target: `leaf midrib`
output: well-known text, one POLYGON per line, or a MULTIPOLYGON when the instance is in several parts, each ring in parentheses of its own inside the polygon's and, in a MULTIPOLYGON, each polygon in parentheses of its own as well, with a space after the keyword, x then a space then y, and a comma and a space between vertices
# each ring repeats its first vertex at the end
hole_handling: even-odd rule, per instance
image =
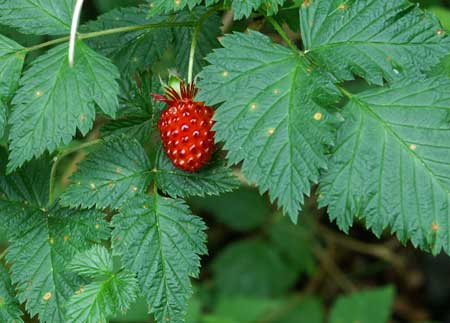
POLYGON ((447 193, 447 197, 450 193, 448 189, 447 189, 439 179, 439 178, 427 164, 423 158, 414 151, 410 149, 409 145, 403 140, 391 126, 374 111, 371 108, 368 102, 366 102, 354 96, 350 98, 355 104, 359 106, 377 121, 397 140, 406 151, 409 154, 416 159, 420 161, 429 174, 438 184, 445 193, 447 193))

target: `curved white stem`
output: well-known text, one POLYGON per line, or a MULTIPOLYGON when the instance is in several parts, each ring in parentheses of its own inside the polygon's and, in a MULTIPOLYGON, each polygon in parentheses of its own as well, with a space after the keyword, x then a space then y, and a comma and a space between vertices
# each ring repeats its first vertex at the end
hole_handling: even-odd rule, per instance
POLYGON ((70 67, 74 66, 75 47, 76 41, 76 36, 79 23, 79 21, 84 0, 77 0, 74 11, 72 21, 70 37, 69 50, 69 63, 70 67))

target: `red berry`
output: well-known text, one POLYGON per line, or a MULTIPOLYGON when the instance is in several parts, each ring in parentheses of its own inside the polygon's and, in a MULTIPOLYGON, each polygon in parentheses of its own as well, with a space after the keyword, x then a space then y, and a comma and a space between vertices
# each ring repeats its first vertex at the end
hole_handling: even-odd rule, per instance
POLYGON ((196 172, 210 161, 214 148, 214 133, 211 129, 214 123, 212 118, 214 111, 211 107, 205 106, 204 102, 198 102, 193 100, 198 90, 193 83, 186 86, 184 82, 180 82, 180 94, 172 87, 166 88, 166 96, 155 94, 153 99, 165 102, 168 106, 163 112, 158 123, 160 134, 165 151, 174 166, 185 171, 192 172, 196 172))

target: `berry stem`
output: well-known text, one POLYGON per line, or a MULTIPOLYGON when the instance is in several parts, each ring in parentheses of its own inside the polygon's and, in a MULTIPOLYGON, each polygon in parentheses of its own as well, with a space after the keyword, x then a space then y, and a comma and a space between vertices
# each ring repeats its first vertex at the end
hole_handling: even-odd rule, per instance
POLYGON ((193 71, 197 41, 202 27, 206 20, 218 10, 222 7, 220 6, 217 6, 213 7, 209 10, 199 19, 198 23, 197 23, 192 36, 191 44, 189 57, 188 78, 188 83, 191 84, 193 80, 193 71))
POLYGON ((49 200, 48 204, 49 206, 53 204, 54 200, 54 193, 56 174, 59 163, 63 158, 75 152, 88 147, 98 144, 104 140, 101 139, 98 139, 83 143, 75 147, 64 150, 59 153, 54 157, 50 175, 49 186, 49 200))

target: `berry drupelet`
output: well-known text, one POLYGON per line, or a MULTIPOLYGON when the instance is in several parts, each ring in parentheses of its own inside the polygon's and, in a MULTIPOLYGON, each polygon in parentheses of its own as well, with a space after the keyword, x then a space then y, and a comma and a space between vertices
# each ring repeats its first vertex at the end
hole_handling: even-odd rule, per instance
POLYGON ((187 84, 180 82, 179 92, 172 87, 166 87, 165 95, 153 94, 154 100, 165 102, 168 106, 163 112, 158 123, 160 134, 165 151, 174 166, 188 172, 196 172, 204 166, 210 161, 214 148, 214 133, 211 129, 214 123, 212 118, 214 111, 211 107, 206 106, 203 102, 198 102, 194 100, 195 96, 198 91, 194 83, 187 84))

